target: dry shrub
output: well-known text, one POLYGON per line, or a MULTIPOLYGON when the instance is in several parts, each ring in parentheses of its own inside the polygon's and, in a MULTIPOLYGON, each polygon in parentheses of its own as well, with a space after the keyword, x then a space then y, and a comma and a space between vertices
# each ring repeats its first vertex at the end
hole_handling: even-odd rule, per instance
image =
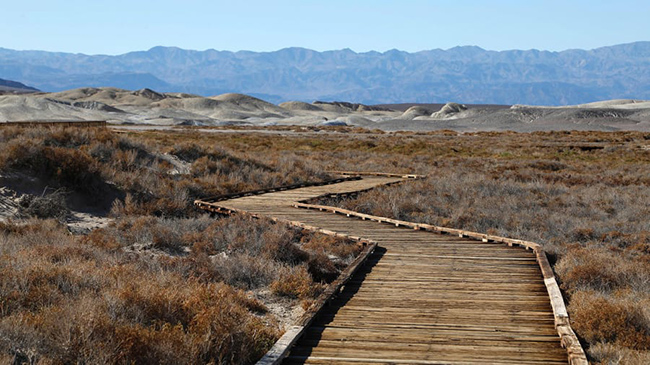
MULTIPOLYGON (((146 363, 189 364, 218 363, 249 364, 257 360, 281 334, 274 319, 266 314, 265 306, 245 293, 219 281, 217 277, 185 275, 181 268, 196 267, 204 256, 151 256, 125 252, 114 246, 125 238, 118 237, 110 244, 92 242, 108 233, 99 231, 81 239, 67 234, 64 227, 51 221, 33 221, 23 226, 3 224, 0 229, 0 354, 11 361, 53 363, 146 363)), ((202 222, 161 222, 155 219, 126 222, 134 230, 128 240, 135 240, 148 237, 141 231, 165 223, 174 232, 175 225, 196 228, 202 226, 202 222)))
POLYGON ((97 192, 102 187, 102 181, 97 166, 89 155, 81 150, 58 147, 50 147, 39 145, 33 145, 34 141, 13 140, 4 149, 4 154, 2 164, 4 168, 28 172, 47 181, 52 184, 72 190, 87 193, 97 192))
POLYGON ((54 218, 62 221, 67 217, 70 212, 67 206, 66 199, 66 195, 64 189, 60 189, 40 196, 34 195, 24 195, 19 202, 19 214, 23 216, 32 217, 43 219, 54 218))
POLYGON ((201 144, 191 138, 176 143, 143 141, 115 134, 107 129, 87 128, 36 128, 32 129, 4 128, 0 137, 0 165, 3 170, 16 171, 40 178, 45 185, 65 188, 72 193, 84 193, 86 199, 110 207, 114 200, 113 216, 138 215, 152 215, 170 217, 189 217, 198 215, 191 204, 194 199, 207 196, 324 179, 330 177, 319 171, 306 167, 299 162, 284 159, 273 165, 261 162, 252 154, 241 154, 217 147, 212 143, 201 144), (181 175, 165 157, 164 153, 171 153, 187 164, 192 164, 191 174, 181 175))
POLYGON ((29 362, 29 359, 24 359, 24 360, 16 358, 17 357, 13 355, 0 353, 0 363, 7 364, 11 364, 23 362, 29 362))
POLYGON ((182 254, 189 250, 195 242, 193 238, 198 234, 202 234, 213 225, 216 221, 208 217, 176 219, 142 216, 138 217, 126 217, 114 222, 102 229, 93 231, 89 236, 88 243, 109 246, 117 245, 121 247, 128 247, 138 249, 155 249, 174 254, 182 254))
POLYGON ((26 225, 0 224, 0 353, 13 359, 59 363, 221 363, 248 364, 257 360, 280 335, 279 326, 264 304, 237 288, 271 290, 275 295, 291 297, 307 306, 323 289, 339 270, 324 252, 339 246, 357 246, 352 242, 326 238, 268 220, 239 217, 216 219, 205 216, 200 218, 173 219, 154 217, 127 217, 82 237, 69 236, 64 226, 52 221, 32 221, 26 225))
POLYGON ((650 351, 650 319, 647 312, 647 306, 650 302, 649 300, 639 302, 624 294, 620 294, 606 297, 593 292, 579 292, 572 295, 569 307, 572 318, 573 327, 588 343, 610 343, 636 350, 650 351))
POLYGON ((625 347, 614 345, 610 343, 603 343, 601 342, 591 346, 588 351, 589 356, 593 359, 595 364, 612 365, 624 364, 631 365, 645 365, 650 363, 650 351, 635 351, 625 347))
POLYGON ((313 252, 321 252, 335 257, 346 265, 350 263, 362 250, 362 246, 357 243, 344 238, 326 235, 319 235, 309 234, 301 239, 305 242, 302 246, 303 249, 313 252))
POLYGON ((308 262, 307 263, 308 267, 308 271, 314 281, 319 282, 324 282, 328 283, 331 282, 337 278, 340 272, 340 270, 324 252, 317 252, 312 254, 308 262))
POLYGON ((625 255, 618 252, 618 250, 592 244, 586 247, 578 247, 569 249, 567 253, 561 257, 555 268, 561 279, 562 288, 572 293, 578 291, 592 290, 597 292, 606 293, 621 289, 630 289, 641 292, 646 290, 650 279, 650 268, 647 257, 631 254, 625 255))
POLYGON ((246 289, 252 289, 264 286, 268 286, 275 277, 277 277, 280 266, 278 263, 244 253, 235 253, 230 256, 223 255, 221 256, 217 255, 213 261, 215 269, 223 279, 227 283, 236 287, 246 289))
POLYGON ((193 162, 200 158, 206 154, 205 148, 194 143, 186 142, 182 142, 184 143, 177 144, 173 146, 169 153, 176 156, 182 160, 186 162, 193 162))
POLYGON ((541 160, 537 160, 539 161, 534 161, 528 164, 529 167, 540 170, 547 171, 554 171, 552 172, 563 170, 565 169, 569 166, 565 164, 557 161, 541 160))
POLYGON ((301 265, 293 268, 284 268, 277 279, 271 283, 270 288, 273 293, 284 296, 288 296, 294 298, 307 299, 315 297, 322 288, 322 287, 313 284, 313 282, 309 272, 305 265, 301 265))
MULTIPOLYGON (((23 310, 37 310, 44 306, 49 306, 67 298, 73 298, 87 291, 96 291, 106 284, 105 277, 92 274, 96 269, 93 261, 102 255, 92 249, 76 246, 68 238, 61 243, 41 245, 33 245, 25 247, 15 248, 9 253, 5 253, 5 260, 0 265, 0 271, 2 279, 0 283, 0 295, 3 299, 0 309, 0 314, 7 315, 23 310)), ((21 240, 9 239, 8 244, 14 246, 21 240)))

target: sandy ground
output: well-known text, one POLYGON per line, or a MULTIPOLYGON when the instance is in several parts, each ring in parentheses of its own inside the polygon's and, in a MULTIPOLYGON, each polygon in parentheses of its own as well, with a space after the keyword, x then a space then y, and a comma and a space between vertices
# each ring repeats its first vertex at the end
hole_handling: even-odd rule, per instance
POLYGON ((280 297, 271 293, 271 291, 267 288, 262 288, 249 292, 249 295, 254 298, 265 304, 271 314, 279 321, 281 326, 286 330, 291 326, 295 325, 300 318, 305 312, 297 299, 291 299, 284 297, 280 297))
MULTIPOLYGON (((27 194, 38 195, 38 191, 42 190, 42 185, 35 178, 25 184, 19 183, 27 180, 26 176, 14 176, 0 175, 0 222, 12 221, 17 222, 30 218, 20 214, 19 204, 21 199, 27 194)), ((91 209, 87 207, 75 207, 71 208, 69 214, 65 217, 59 220, 67 226, 71 233, 76 234, 84 234, 88 233, 94 229, 106 226, 113 220, 107 216, 107 212, 103 212, 91 209)))

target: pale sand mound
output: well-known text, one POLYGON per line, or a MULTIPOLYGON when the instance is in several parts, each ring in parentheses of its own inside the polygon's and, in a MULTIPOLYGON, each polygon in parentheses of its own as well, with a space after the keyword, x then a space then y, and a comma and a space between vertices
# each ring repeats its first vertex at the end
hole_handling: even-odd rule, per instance
POLYGON ((186 93, 176 92, 171 92, 167 93, 164 93, 164 96, 165 95, 172 98, 193 98, 202 97, 199 95, 186 93))
POLYGON ((110 118, 110 114, 101 110, 95 110, 73 106, 68 103, 58 101, 47 98, 27 96, 12 96, 0 96, 0 121, 48 120, 105 120, 110 118))
POLYGON ((92 110, 95 110, 109 112, 124 112, 121 110, 101 102, 95 101, 74 101, 69 104, 74 107, 92 110))
POLYGON ((364 112, 379 111, 383 112, 392 110, 387 108, 367 105, 363 104, 344 102, 337 101, 331 102, 315 101, 311 104, 317 106, 323 110, 329 112, 348 114, 354 112, 364 112))
POLYGON ((49 93, 48 92, 47 96, 55 99, 77 101, 77 100, 88 101, 90 97, 103 91, 107 91, 112 90, 117 91, 122 89, 110 88, 94 88, 86 87, 88 88, 83 88, 73 89, 59 92, 49 93))
POLYGON ((273 113, 279 115, 289 115, 288 111, 278 106, 257 98, 242 94, 230 93, 220 95, 211 97, 209 99, 225 102, 237 107, 242 110, 253 111, 261 110, 269 113, 273 113))
POLYGON ((292 111, 324 111, 324 109, 318 106, 311 104, 303 102, 297 101, 288 101, 290 102, 286 102, 279 104, 280 107, 287 110, 292 111))
POLYGON ((346 116, 341 116, 331 121, 325 121, 320 124, 323 125, 349 125, 365 127, 373 127, 377 123, 363 116, 355 115, 348 115, 346 116))
POLYGON ((287 117, 292 116, 291 112, 278 106, 254 97, 246 95, 234 93, 228 93, 217 96, 210 97, 209 99, 219 101, 224 103, 223 108, 224 108, 223 112, 228 112, 245 115, 250 114, 250 117, 268 118, 269 117, 287 117))
POLYGON ((432 113, 430 117, 434 119, 445 119, 455 117, 457 117, 459 113, 465 112, 468 108, 464 105, 452 102, 451 102, 444 105, 439 111, 432 113))
POLYGON ((212 118, 219 120, 226 120, 256 118, 278 118, 291 116, 290 112, 275 105, 253 97, 239 94, 225 94, 219 96, 207 98, 202 97, 186 98, 168 98, 151 104, 151 107, 165 109, 175 109, 212 118))
POLYGON ((650 101, 646 100, 620 99, 616 100, 610 100, 578 105, 574 107, 589 108, 603 108, 626 109, 650 109, 650 101))
POLYGON ((133 92, 132 94, 136 96, 140 96, 154 101, 158 101, 162 100, 166 98, 166 96, 160 93, 159 93, 147 88, 145 88, 133 92))
POLYGON ((136 91, 132 91, 115 88, 81 88, 61 92, 46 94, 49 97, 54 99, 72 101, 95 101, 116 107, 125 106, 148 106, 153 103, 171 97, 146 88, 136 91))
POLYGON ((409 108, 399 117, 399 119, 406 120, 412 120, 417 117, 423 116, 427 116, 431 114, 430 110, 424 107, 420 106, 413 106, 409 108))
POLYGON ((217 110, 222 107, 224 103, 212 99, 201 97, 197 97, 195 98, 173 99, 167 99, 151 104, 151 107, 158 108, 169 108, 180 109, 192 112, 211 112, 217 110))
POLYGON ((606 108, 615 107, 646 102, 642 100, 626 99, 613 99, 611 100, 607 100, 588 103, 583 104, 575 105, 575 107, 590 108, 606 108))
POLYGON ((560 109, 582 108, 585 109, 650 109, 650 100, 624 99, 614 99, 612 100, 607 100, 576 105, 556 106, 541 106, 519 105, 513 105, 511 109, 528 108, 530 109, 535 108, 560 109))

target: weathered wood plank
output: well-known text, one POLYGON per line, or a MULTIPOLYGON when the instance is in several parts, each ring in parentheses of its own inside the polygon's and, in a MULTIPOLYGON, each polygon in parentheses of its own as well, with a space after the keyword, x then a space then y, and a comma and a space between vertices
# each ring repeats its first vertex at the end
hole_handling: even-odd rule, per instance
MULTIPOLYGON (((306 204, 312 199, 323 196, 341 196, 370 189, 376 185, 398 183, 417 176, 381 174, 360 179, 358 173, 345 173, 347 177, 358 178, 327 185, 271 189, 223 197, 218 201, 196 201, 197 207, 223 214, 247 214, 258 217, 264 216, 296 226, 330 235, 352 238, 361 242, 376 244, 377 251, 365 258, 365 264, 326 292, 318 302, 329 304, 308 312, 296 328, 292 329, 272 350, 285 356, 292 346, 287 362, 320 363, 468 363, 480 362, 501 363, 561 363, 568 359, 573 364, 585 364, 584 352, 569 325, 563 300, 546 257, 537 243, 455 229, 373 216, 338 208, 306 204)), ((279 363, 278 356, 263 364, 279 363)))

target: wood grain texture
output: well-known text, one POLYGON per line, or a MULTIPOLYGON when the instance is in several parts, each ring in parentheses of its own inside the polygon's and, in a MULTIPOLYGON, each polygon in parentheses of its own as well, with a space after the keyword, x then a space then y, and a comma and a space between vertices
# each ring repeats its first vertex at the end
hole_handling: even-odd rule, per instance
POLYGON ((376 244, 362 259, 355 262, 299 324, 300 330, 281 340, 271 352, 283 354, 262 364, 286 363, 291 364, 461 364, 480 363, 505 364, 587 364, 584 352, 570 326, 561 294, 541 246, 532 242, 374 216, 337 208, 303 203, 313 198, 367 190, 379 185, 399 183, 420 176, 376 173, 368 175, 345 172, 347 176, 365 176, 355 180, 345 180, 332 184, 262 192, 195 202, 199 208, 228 214, 241 213, 262 216, 326 234, 350 237, 362 242, 376 244))

